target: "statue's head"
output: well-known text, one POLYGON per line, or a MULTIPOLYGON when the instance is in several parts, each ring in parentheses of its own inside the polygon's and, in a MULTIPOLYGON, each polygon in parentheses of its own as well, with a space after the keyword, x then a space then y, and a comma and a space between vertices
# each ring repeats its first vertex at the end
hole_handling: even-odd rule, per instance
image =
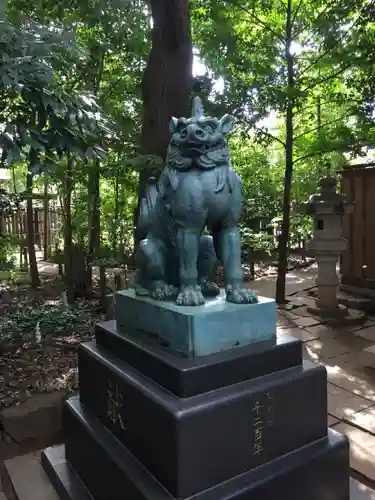
POLYGON ((171 142, 171 146, 178 149, 181 156, 187 158, 193 159, 198 158, 211 152, 217 151, 227 147, 226 136, 231 130, 233 126, 233 119, 230 115, 225 115, 220 119, 204 116, 202 101, 198 96, 193 99, 192 113, 190 118, 172 118, 170 125, 170 129, 172 134, 171 142))

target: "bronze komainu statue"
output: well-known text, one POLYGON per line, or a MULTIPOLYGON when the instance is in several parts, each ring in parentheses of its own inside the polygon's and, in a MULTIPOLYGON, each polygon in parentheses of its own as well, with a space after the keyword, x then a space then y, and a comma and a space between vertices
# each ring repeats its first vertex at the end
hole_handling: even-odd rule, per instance
POLYGON ((223 265, 226 296, 227 301, 237 303, 252 303, 258 300, 254 291, 244 287, 244 277, 241 261, 241 243, 238 223, 242 208, 242 181, 231 167, 226 135, 233 128, 233 119, 227 114, 220 119, 204 116, 201 100, 195 97, 191 118, 172 118, 171 123, 172 136, 168 150, 165 167, 158 181, 151 179, 148 184, 146 196, 142 199, 138 228, 143 237, 136 252, 136 292, 140 295, 148 295, 160 300, 175 298, 178 305, 191 306, 205 304, 204 296, 217 296, 221 292, 213 279, 218 259, 223 265), (206 227, 212 236, 202 234, 206 227))

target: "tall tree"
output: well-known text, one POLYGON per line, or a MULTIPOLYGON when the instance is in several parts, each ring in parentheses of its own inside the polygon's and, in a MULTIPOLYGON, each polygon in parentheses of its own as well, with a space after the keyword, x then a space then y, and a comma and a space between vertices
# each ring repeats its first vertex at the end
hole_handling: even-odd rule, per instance
POLYGON ((361 15, 368 2, 359 0, 351 0, 344 3, 335 2, 300 0, 246 0, 221 0, 215 1, 195 0, 193 16, 197 42, 205 61, 216 77, 222 77, 224 81, 224 93, 215 96, 228 110, 255 130, 255 137, 264 142, 275 141, 283 151, 285 167, 282 224, 279 240, 279 254, 276 298, 278 302, 285 302, 285 292, 288 244, 290 229, 290 207, 293 171, 297 164, 315 155, 321 155, 353 146, 353 137, 347 124, 348 108, 343 105, 348 96, 340 83, 346 73, 363 58, 351 43, 361 21, 361 15), (285 136, 275 134, 259 122, 272 110, 283 117, 285 136), (311 149, 297 158, 296 149, 317 126, 325 132, 316 136, 311 149), (313 102, 315 110, 319 101, 319 122, 313 126, 303 116, 310 113, 307 109, 313 102), (339 112, 335 120, 322 121, 324 107, 334 105, 339 112))
MULTIPOLYGON (((142 82, 143 114, 140 148, 141 155, 151 155, 164 159, 170 137, 169 124, 172 116, 185 116, 188 112, 189 100, 193 82, 192 66, 193 54, 192 39, 188 0, 150 0, 152 22, 151 39, 152 45, 142 82)), ((135 216, 136 220, 138 215, 140 200, 144 196, 147 179, 156 172, 149 165, 140 170, 138 197, 138 205, 135 216)))
MULTIPOLYGON (((98 125, 105 122, 93 96, 86 92, 69 89, 66 93, 63 76, 70 62, 74 63, 80 54, 76 47, 64 35, 64 30, 58 25, 53 32, 39 23, 17 18, 14 26, 5 20, 0 25, 3 35, 7 42, 0 65, 1 82, 0 91, 4 98, 2 104, 5 128, 0 136, 0 141, 2 148, 2 162, 9 165, 27 156, 28 168, 26 183, 27 209, 27 237, 32 285, 36 287, 40 284, 35 253, 33 217, 33 180, 35 175, 45 170, 47 166, 65 155, 70 154, 93 158, 106 156, 98 144, 99 132, 98 125)), ((104 136, 108 131, 107 127, 100 127, 100 133, 104 136)))
MULTIPOLYGON (((136 148, 135 143, 139 141, 140 131, 140 110, 141 106, 140 85, 149 46, 147 38, 150 16, 142 0, 131 1, 125 0, 99 0, 87 3, 72 3, 66 0, 57 3, 52 0, 46 0, 42 4, 37 0, 10 0, 12 11, 16 17, 21 11, 32 19, 45 23, 51 22, 70 28, 74 27, 75 42, 83 49, 81 60, 73 62, 65 75, 65 86, 69 89, 83 89, 92 92, 100 106, 112 119, 116 133, 105 136, 106 148, 115 157, 121 151, 121 168, 126 167, 124 159, 135 154, 136 148)), ((87 245, 89 279, 91 274, 90 262, 99 256, 101 241, 101 205, 100 192, 102 175, 106 172, 106 165, 98 158, 88 155, 84 174, 75 166, 73 170, 73 181, 77 176, 87 189, 86 195, 88 236, 83 239, 87 245)), ((80 197, 84 193, 80 190, 80 197)))
POLYGON ((359 152, 366 155, 368 148, 372 149, 374 144, 375 136, 375 101, 374 99, 375 91, 375 2, 367 2, 361 12, 360 21, 358 24, 358 28, 353 34, 351 42, 353 47, 361 57, 357 59, 359 63, 352 67, 350 72, 345 75, 345 81, 352 94, 356 95, 359 106, 352 106, 352 112, 355 117, 355 127, 359 140, 359 144, 366 146, 359 152))

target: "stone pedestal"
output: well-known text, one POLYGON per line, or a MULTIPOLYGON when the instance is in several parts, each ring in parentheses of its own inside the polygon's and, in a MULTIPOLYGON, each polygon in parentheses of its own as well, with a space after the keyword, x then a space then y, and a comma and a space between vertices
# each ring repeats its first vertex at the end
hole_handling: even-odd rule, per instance
POLYGON ((315 307, 309 307, 308 311, 314 314, 330 317, 339 316, 345 317, 347 314, 347 308, 339 304, 337 295, 339 284, 339 280, 336 268, 338 259, 337 254, 332 256, 332 253, 321 250, 316 253, 316 259, 318 267, 318 274, 316 279, 317 291, 317 298, 315 303, 315 307))
POLYGON ((138 297, 133 289, 120 291, 116 295, 116 308, 115 317, 119 331, 136 336, 145 335, 173 351, 187 357, 199 357, 240 346, 244 346, 257 342, 272 339, 276 334, 276 315, 275 300, 259 296, 259 302, 245 306, 241 304, 227 303, 223 289, 218 297, 207 299, 205 304, 201 306, 178 306, 174 301, 164 302, 157 301, 147 297, 138 297))
POLYGON ((130 500, 171 500, 175 499, 208 500, 265 500, 294 500, 349 499, 349 457, 347 440, 333 431, 327 432, 327 383, 325 367, 302 361, 302 345, 300 340, 272 335, 266 340, 198 357, 184 356, 164 347, 147 333, 126 334, 124 326, 117 326, 114 320, 97 325, 95 341, 83 344, 79 350, 80 395, 65 402, 64 417, 65 445, 46 449, 42 456, 42 464, 61 499, 130 500))
POLYGON ((318 275, 316 281, 318 289, 318 295, 316 303, 317 307, 324 309, 325 308, 333 310, 338 309, 337 291, 339 282, 336 270, 337 256, 329 254, 327 256, 322 253, 316 256, 318 267, 318 275))

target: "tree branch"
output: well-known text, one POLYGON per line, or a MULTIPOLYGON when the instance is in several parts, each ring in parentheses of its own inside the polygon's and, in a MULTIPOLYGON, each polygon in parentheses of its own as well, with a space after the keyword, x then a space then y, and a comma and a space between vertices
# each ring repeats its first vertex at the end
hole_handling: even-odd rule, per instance
MULTIPOLYGON (((275 136, 267 131, 266 130, 255 127, 255 130, 260 133, 268 137, 272 140, 277 142, 283 146, 285 148, 286 146, 284 142, 276 136, 275 136)), ((252 130, 253 126, 248 124, 247 125, 246 133, 250 132, 252 130)))
MULTIPOLYGON (((297 162, 302 161, 315 156, 319 156, 328 153, 341 152, 350 151, 354 148, 346 147, 335 147, 337 148, 324 149, 317 151, 311 152, 299 157, 294 160, 293 165, 297 162)), ((355 148, 362 147, 366 147, 370 145, 366 142, 361 144, 356 144, 355 148)))
POLYGON ((295 21, 300 8, 301 8, 302 5, 304 0, 300 0, 299 4, 297 6, 294 11, 292 17, 291 24, 293 27, 293 25, 295 21))
POLYGON ((100 103, 101 102, 103 106, 106 102, 116 90, 118 84, 122 81, 123 77, 123 75, 121 75, 121 76, 117 78, 115 82, 110 87, 106 93, 103 93, 103 94, 100 99, 100 103))
MULTIPOLYGON (((311 25, 314 25, 320 18, 320 17, 324 15, 331 6, 336 7, 337 7, 337 0, 333 0, 332 2, 327 4, 326 6, 317 16, 311 23, 311 25)), ((298 29, 294 34, 293 32, 293 37, 295 37, 299 35, 303 30, 303 27, 302 29, 298 31, 298 29)))
POLYGON ((285 37, 276 31, 266 23, 259 18, 255 13, 247 9, 241 5, 238 5, 239 8, 251 16, 252 16, 255 21, 256 21, 261 25, 268 31, 271 33, 282 42, 285 42, 285 37))
MULTIPOLYGON (((328 54, 330 53, 337 44, 341 42, 348 36, 359 21, 363 10, 364 10, 364 5, 359 12, 358 16, 345 32, 342 33, 341 36, 337 37, 334 43, 326 50, 321 54, 312 62, 299 74, 299 78, 306 73, 315 65, 321 60, 328 54)), ((367 5, 366 2, 365 5, 367 5)))
POLYGON ((275 136, 267 131, 266 131, 262 129, 256 128, 256 130, 260 133, 264 134, 266 136, 282 145, 285 149, 286 145, 285 142, 280 139, 276 136, 275 136))
POLYGON ((317 126, 309 130, 298 135, 293 138, 294 141, 297 140, 305 135, 318 130, 331 124, 338 122, 342 120, 347 116, 349 115, 349 113, 345 115, 333 120, 331 120, 319 126, 317 126))
MULTIPOLYGON (((294 111, 294 116, 297 116, 305 112, 310 109, 316 109, 316 102, 313 102, 305 106, 302 106, 294 111)), ((331 104, 332 103, 332 99, 327 100, 321 101, 321 105, 322 107, 327 104, 331 104)), ((345 104, 354 103, 358 101, 354 99, 345 99, 345 104)))
POLYGON ((297 158, 293 161, 293 165, 295 165, 297 162, 302 161, 315 156, 319 156, 325 153, 332 152, 336 150, 323 150, 321 151, 317 151, 309 153, 305 155, 301 156, 297 158))
POLYGON ((341 68, 335 72, 333 72, 329 75, 321 79, 314 82, 310 85, 301 90, 301 92, 306 92, 317 86, 327 82, 328 81, 337 77, 352 66, 353 65, 353 61, 351 61, 351 62, 345 65, 341 68))
MULTIPOLYGON (((300 77, 306 73, 321 60, 332 51, 333 48, 337 45, 340 40, 341 42, 340 38, 338 38, 329 49, 326 50, 317 57, 316 57, 314 61, 313 61, 304 69, 300 72, 299 77, 300 77)), ((344 33, 347 35, 348 33, 349 32, 344 33)))

